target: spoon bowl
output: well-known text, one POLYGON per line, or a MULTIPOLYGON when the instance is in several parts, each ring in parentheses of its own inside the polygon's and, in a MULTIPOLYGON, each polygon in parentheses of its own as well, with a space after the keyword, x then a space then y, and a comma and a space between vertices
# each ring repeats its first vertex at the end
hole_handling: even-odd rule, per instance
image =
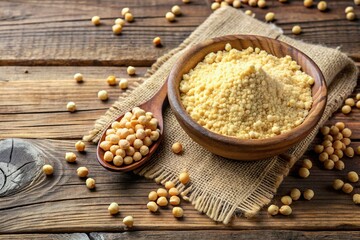
MULTIPOLYGON (((141 166, 148 161, 155 152, 159 146, 164 134, 163 127, 164 129, 162 111, 163 105, 165 101, 167 93, 167 81, 161 88, 151 99, 144 103, 138 106, 139 107, 147 112, 152 112, 154 117, 158 120, 158 127, 160 130, 160 135, 158 140, 152 144, 149 148, 149 153, 140 160, 128 165, 123 164, 122 166, 116 166, 110 163, 105 161, 104 158, 105 151, 100 147, 100 143, 105 140, 106 136, 106 130, 111 129, 111 124, 105 129, 98 143, 97 148, 97 160, 102 166, 108 170, 116 172, 126 172, 131 171, 141 166)), ((123 114, 113 121, 118 121, 123 118, 124 114, 123 114)))

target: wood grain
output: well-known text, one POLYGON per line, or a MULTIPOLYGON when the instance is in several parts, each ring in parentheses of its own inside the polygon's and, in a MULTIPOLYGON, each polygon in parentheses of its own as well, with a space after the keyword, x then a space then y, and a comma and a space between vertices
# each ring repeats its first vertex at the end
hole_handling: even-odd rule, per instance
POLYGON ((26 240, 30 239, 39 240, 90 240, 90 239, 87 234, 83 233, 75 233, 71 234, 12 234, 0 235, 0 239, 5 240, 26 240))
MULTIPOLYGON (((174 0, 169 1, 157 0, 143 2, 139 0, 135 1, 125 0, 121 2, 113 0, 86 2, 79 0, 69 1, 51 0, 41 1, 35 0, 29 1, 14 0, 0 2, 0 49, 1 55, 0 64, 3 65, 124 65, 148 66, 169 50, 179 45, 197 26, 203 22, 210 13, 209 1, 203 0, 193 0, 191 4, 185 5, 178 1, 174 0), (114 19, 120 16, 121 7, 128 6, 134 11, 135 23, 125 25, 123 33, 119 36, 112 35, 110 28, 114 19), (175 23, 168 23, 163 16, 175 4, 182 6, 183 16, 178 18, 175 23), (93 15, 98 15, 104 19, 102 25, 98 27, 91 26, 90 19, 93 15), (161 36, 164 48, 156 48, 152 46, 152 39, 156 36, 161 36)), ((268 1, 269 8, 265 9, 251 8, 247 6, 240 10, 250 9, 256 13, 256 18, 263 20, 266 12, 271 11, 275 12, 278 26, 284 29, 286 35, 291 35, 291 27, 299 23, 303 29, 303 33, 295 38, 310 42, 328 45, 332 47, 341 46, 343 50, 356 60, 360 60, 360 29, 359 20, 351 22, 345 19, 344 10, 350 3, 345 0, 329 2, 330 11, 322 13, 315 8, 308 9, 302 6, 302 1, 292 1, 288 4, 282 4, 277 1, 268 1)))

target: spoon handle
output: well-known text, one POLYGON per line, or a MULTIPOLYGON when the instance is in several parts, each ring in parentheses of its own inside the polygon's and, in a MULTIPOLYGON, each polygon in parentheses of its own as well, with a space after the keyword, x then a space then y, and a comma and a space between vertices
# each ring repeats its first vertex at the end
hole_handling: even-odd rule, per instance
POLYGON ((166 80, 162 87, 159 90, 153 97, 146 102, 141 105, 142 108, 152 112, 156 116, 162 116, 162 108, 167 95, 168 86, 167 85, 167 80, 166 80))

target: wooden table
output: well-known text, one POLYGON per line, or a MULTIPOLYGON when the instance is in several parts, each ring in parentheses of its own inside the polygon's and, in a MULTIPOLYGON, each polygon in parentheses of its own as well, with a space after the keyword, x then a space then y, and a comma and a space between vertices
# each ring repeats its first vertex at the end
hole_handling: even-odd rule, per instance
MULTIPOLYGON (((137 66, 138 76, 142 76, 157 58, 177 46, 211 13, 209 1, 195 0, 185 5, 179 0, 116 0, 88 1, 74 0, 70 1, 50 0, 0 0, 0 138, 30 138, 36 141, 45 141, 53 145, 53 152, 62 157, 65 151, 74 151, 74 143, 93 127, 94 121, 106 111, 121 93, 119 88, 106 86, 105 78, 112 73, 118 77, 126 77, 126 65, 137 66), (136 19, 134 23, 126 25, 121 36, 114 36, 111 32, 111 26, 115 18, 119 17, 122 7, 130 7, 136 19), (168 23, 163 16, 175 3, 182 7, 183 15, 174 23, 168 23), (108 102, 102 102, 96 98, 99 89, 106 89, 111 97, 108 102), (65 110, 67 101, 76 101, 79 110, 72 114, 65 110), (86 78, 84 84, 79 85, 72 79, 75 72, 82 72, 86 78), (94 28, 89 19, 96 14, 102 17, 102 25, 94 28), (159 35, 165 45, 161 48, 152 47, 152 38, 159 35)), ((308 179, 303 180, 290 173, 280 188, 274 202, 279 202, 279 197, 294 187, 315 189, 315 198, 311 201, 299 201, 293 204, 294 215, 269 217, 264 210, 254 219, 235 218, 229 226, 214 222, 196 211, 190 203, 183 204, 186 216, 182 221, 175 220, 169 211, 162 211, 160 215, 150 214, 146 208, 148 192, 159 187, 153 182, 131 174, 121 174, 111 173, 102 168, 95 159, 95 146, 88 145, 86 154, 80 154, 78 165, 68 164, 61 159, 47 159, 57 164, 54 176, 49 179, 42 175, 34 179, 30 159, 10 163, 17 169, 9 169, 9 158, 0 158, 0 188, 6 183, 8 187, 26 186, 15 191, 0 190, 0 239, 22 239, 26 238, 45 239, 160 239, 175 238, 190 239, 194 238, 219 239, 273 239, 284 238, 295 239, 316 238, 339 239, 360 238, 360 208, 352 203, 351 195, 347 195, 331 190, 331 182, 337 177, 344 177, 349 170, 360 172, 360 156, 345 160, 346 169, 340 172, 323 170, 316 161, 308 179), (75 173, 79 165, 87 165, 97 182, 96 191, 89 191, 75 173), (135 225, 132 231, 125 231, 121 219, 127 215, 134 215, 135 225), (120 202, 121 214, 113 217, 108 214, 107 207, 113 201, 120 202), (22 174, 23 178, 15 177, 22 174)), ((335 47, 340 46, 360 67, 360 20, 350 22, 345 19, 344 10, 346 6, 354 4, 351 0, 328 1, 330 10, 324 13, 302 7, 302 1, 291 1, 285 4, 268 0, 269 9, 251 8, 259 19, 263 19, 266 12, 273 11, 276 15, 276 24, 283 29, 286 35, 291 35, 292 25, 300 24, 304 32, 294 38, 335 47)), ((337 112, 328 123, 344 120, 353 131, 353 146, 359 145, 360 127, 358 122, 360 111, 356 109, 348 117, 337 112)), ((315 156, 310 150, 307 155, 315 160, 315 156)), ((359 192, 359 183, 355 183, 355 192, 359 192)), ((356 6, 356 12, 360 18, 360 7, 356 6)), ((130 79, 130 91, 135 87, 130 79)))

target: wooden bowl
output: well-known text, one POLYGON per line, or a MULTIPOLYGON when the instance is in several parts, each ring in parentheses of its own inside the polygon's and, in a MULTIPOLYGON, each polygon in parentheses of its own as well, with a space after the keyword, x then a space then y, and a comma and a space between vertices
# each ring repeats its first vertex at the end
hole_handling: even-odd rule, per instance
POLYGON ((260 36, 248 35, 230 35, 208 40, 194 46, 189 49, 177 60, 170 73, 168 79, 168 98, 172 109, 180 125, 193 140, 211 152, 224 157, 237 160, 255 160, 262 159, 283 153, 288 149, 306 137, 314 128, 319 121, 325 108, 327 99, 327 90, 323 75, 317 65, 306 55, 299 50, 281 41, 260 36), (277 57, 283 57, 288 55, 299 64, 304 72, 314 78, 315 82, 312 88, 313 105, 303 123, 295 128, 286 133, 265 139, 242 139, 218 134, 208 130, 200 125, 189 116, 182 104, 180 98, 179 84, 182 79, 183 74, 187 73, 199 63, 209 53, 224 50, 226 43, 230 43, 232 47, 240 50, 250 47, 257 47, 268 52, 277 57))

